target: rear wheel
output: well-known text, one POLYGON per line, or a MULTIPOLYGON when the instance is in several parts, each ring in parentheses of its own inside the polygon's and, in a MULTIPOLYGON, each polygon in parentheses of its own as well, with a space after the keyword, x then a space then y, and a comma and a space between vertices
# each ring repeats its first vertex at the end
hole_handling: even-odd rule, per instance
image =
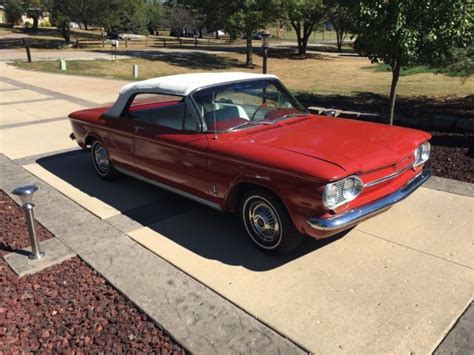
POLYGON ((99 140, 95 140, 91 146, 91 156, 94 168, 97 174, 102 178, 107 180, 111 180, 117 175, 117 171, 114 167, 110 160, 108 151, 103 144, 99 140))
POLYGON ((273 194, 264 190, 254 190, 245 193, 241 201, 240 208, 241 217, 245 228, 250 238, 260 249, 269 254, 285 254, 290 252, 296 248, 300 243, 303 237, 296 229, 283 203, 273 194))

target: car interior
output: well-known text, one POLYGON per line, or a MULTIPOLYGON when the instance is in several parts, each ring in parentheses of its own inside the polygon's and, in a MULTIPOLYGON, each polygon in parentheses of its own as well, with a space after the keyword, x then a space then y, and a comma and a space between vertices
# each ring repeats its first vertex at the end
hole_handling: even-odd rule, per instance
POLYGON ((183 99, 179 101, 175 100, 174 101, 154 102, 150 103, 136 104, 130 107, 128 111, 128 117, 138 121, 177 130, 196 131, 198 127, 197 123, 192 115, 188 111, 186 108, 186 104, 183 99))

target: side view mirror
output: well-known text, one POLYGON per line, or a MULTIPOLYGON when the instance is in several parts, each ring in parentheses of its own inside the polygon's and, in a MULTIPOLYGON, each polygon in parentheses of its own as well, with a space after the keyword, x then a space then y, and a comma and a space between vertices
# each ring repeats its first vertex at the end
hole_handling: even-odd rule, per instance
POLYGON ((336 115, 336 111, 334 110, 325 110, 327 111, 323 111, 322 114, 322 115, 327 116, 335 117, 336 115))

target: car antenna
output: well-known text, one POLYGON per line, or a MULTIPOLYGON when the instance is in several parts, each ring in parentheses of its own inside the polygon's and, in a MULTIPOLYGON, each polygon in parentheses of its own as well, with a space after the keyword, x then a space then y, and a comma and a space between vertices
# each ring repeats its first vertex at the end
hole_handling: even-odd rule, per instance
POLYGON ((217 123, 216 112, 217 106, 215 100, 215 91, 212 91, 213 97, 213 112, 214 130, 214 139, 216 140, 218 139, 217 134, 217 123))

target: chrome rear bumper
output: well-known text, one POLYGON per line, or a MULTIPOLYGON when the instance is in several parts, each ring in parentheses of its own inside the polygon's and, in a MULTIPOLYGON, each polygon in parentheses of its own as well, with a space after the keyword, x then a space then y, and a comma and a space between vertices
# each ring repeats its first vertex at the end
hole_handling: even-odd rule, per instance
POLYGON ((424 169, 423 171, 404 186, 391 194, 364 206, 348 211, 340 215, 325 219, 323 218, 311 218, 306 222, 309 226, 315 229, 324 231, 339 230, 350 227, 375 214, 382 212, 408 196, 413 192, 431 177, 431 173, 428 169, 424 169))

